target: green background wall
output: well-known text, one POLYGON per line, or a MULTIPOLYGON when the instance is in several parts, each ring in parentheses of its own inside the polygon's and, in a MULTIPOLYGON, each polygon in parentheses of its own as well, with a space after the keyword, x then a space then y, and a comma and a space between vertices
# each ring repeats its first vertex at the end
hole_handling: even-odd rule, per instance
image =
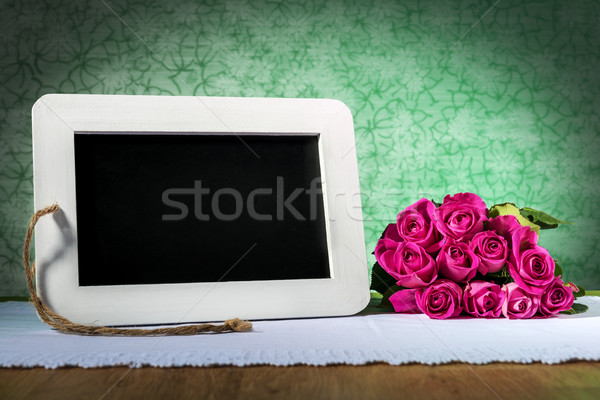
POLYGON ((576 223, 542 235, 541 241, 563 265, 566 277, 590 288, 600 289, 599 200, 600 184, 600 7, 597 2, 529 1, 376 1, 226 2, 112 1, 62 2, 36 1, 3 2, 0 8, 0 295, 26 295, 20 256, 25 227, 32 210, 31 105, 45 93, 79 93, 301 97, 337 98, 346 103, 353 112, 363 198, 367 249, 370 254, 383 227, 403 208, 423 196, 441 200, 443 194, 474 190, 489 204, 508 201, 537 208, 576 223))

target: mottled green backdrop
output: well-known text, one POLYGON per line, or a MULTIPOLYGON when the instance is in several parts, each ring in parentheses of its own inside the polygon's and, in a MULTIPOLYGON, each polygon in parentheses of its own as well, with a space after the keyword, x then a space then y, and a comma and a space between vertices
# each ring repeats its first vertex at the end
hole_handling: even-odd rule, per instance
POLYGON ((24 295, 26 291, 20 257, 25 226, 32 209, 31 105, 45 93, 119 93, 123 94, 314 97, 339 98, 351 108, 354 118, 364 210, 367 247, 370 254, 382 228, 403 208, 424 195, 440 200, 444 194, 469 190, 480 194, 488 204, 507 201, 542 209, 575 224, 542 235, 542 242, 562 264, 568 278, 591 288, 600 289, 599 201, 600 189, 600 7, 597 2, 531 1, 298 1, 175 2, 142 0, 128 2, 100 1, 66 2, 36 1, 3 1, 0 7, 0 295, 24 295))

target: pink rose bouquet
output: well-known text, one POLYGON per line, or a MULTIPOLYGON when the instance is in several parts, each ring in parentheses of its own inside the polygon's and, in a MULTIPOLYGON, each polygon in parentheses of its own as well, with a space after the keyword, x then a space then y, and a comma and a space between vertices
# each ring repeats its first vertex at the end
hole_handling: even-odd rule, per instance
POLYGON ((481 318, 495 318, 503 316, 512 319, 553 316, 558 313, 573 313, 585 311, 585 306, 574 303, 576 297, 584 296, 585 290, 570 282, 565 284, 562 279, 562 270, 547 250, 538 244, 539 229, 549 229, 565 223, 542 212, 528 208, 520 209, 510 203, 498 204, 489 209, 480 197, 472 193, 459 193, 452 196, 446 195, 441 205, 423 198, 399 213, 396 222, 387 226, 374 251, 377 262, 373 267, 371 288, 383 295, 382 304, 388 304, 397 312, 423 313, 431 318, 444 319, 464 315, 481 318))

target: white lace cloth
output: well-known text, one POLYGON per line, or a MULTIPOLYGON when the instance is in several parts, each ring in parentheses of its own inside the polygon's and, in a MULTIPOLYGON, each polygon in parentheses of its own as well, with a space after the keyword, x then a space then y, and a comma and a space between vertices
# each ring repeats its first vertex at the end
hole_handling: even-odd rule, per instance
POLYGON ((569 316, 563 315, 548 319, 518 320, 496 319, 492 320, 476 319, 431 320, 425 316, 382 313, 371 307, 356 316, 349 317, 266 321, 255 321, 253 332, 202 335, 187 337, 97 337, 62 334, 44 325, 37 317, 31 305, 23 302, 0 303, 0 367, 39 367, 54 368, 64 366, 97 367, 124 365, 135 367, 146 366, 168 367, 187 366, 229 365, 240 366, 262 364, 285 366, 297 364, 319 365, 336 364, 351 364, 358 365, 373 362, 385 362, 391 364, 419 363, 432 364, 460 361, 479 364, 497 361, 557 363, 573 359, 600 360, 600 297, 588 296, 578 300, 590 307, 586 313, 569 316))

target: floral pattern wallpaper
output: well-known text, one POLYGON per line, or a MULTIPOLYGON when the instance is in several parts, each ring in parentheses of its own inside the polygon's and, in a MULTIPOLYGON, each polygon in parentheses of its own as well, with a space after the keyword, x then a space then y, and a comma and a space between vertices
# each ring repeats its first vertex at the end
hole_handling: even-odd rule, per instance
POLYGON ((0 296, 22 296, 27 294, 21 259, 24 232, 33 207, 31 133, 31 108, 36 99, 47 93, 79 93, 337 98, 347 104, 354 115, 368 259, 382 230, 403 208, 424 196, 440 201, 445 193, 476 191, 489 205, 507 201, 536 208, 575 224, 542 233, 541 242, 563 266, 566 277, 590 289, 600 289, 600 15, 600 4, 593 1, 525 1, 501 0, 421 1, 330 0, 286 1, 176 1, 136 0, 40 1, 0 1, 0 296))

